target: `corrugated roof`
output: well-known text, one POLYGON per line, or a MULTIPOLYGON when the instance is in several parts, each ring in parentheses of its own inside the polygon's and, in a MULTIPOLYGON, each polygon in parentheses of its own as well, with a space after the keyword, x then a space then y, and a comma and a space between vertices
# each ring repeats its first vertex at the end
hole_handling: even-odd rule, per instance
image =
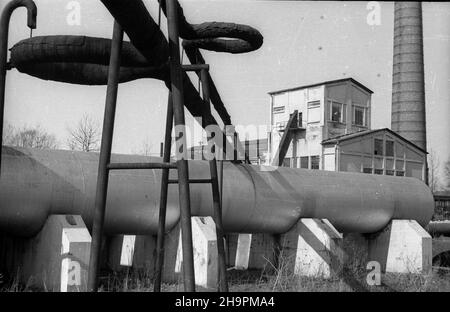
POLYGON ((270 95, 282 93, 290 91, 293 91, 308 88, 324 85, 349 81, 353 82, 356 85, 368 92, 372 94, 375 93, 361 83, 352 78, 343 78, 345 79, 341 79, 326 81, 318 83, 300 86, 292 88, 284 89, 276 91, 268 92, 270 95))
POLYGON ((348 134, 346 134, 338 136, 325 140, 322 141, 322 145, 327 144, 338 144, 343 141, 349 140, 354 138, 383 131, 386 131, 418 149, 423 152, 427 154, 428 154, 427 151, 418 146, 412 142, 401 136, 397 133, 388 128, 380 128, 382 129, 364 130, 348 134))

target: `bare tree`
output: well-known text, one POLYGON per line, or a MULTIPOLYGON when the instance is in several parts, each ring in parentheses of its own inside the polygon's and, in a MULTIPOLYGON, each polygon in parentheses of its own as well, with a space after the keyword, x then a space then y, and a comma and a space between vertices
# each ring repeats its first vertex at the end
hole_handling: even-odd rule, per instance
POLYGON ((439 174, 439 168, 440 164, 439 163, 439 159, 436 154, 434 150, 431 149, 428 158, 428 167, 429 173, 428 171, 429 177, 429 186, 432 192, 438 191, 440 187, 439 174))
POLYGON ((99 123, 85 113, 76 126, 72 128, 68 128, 69 136, 67 140, 68 147, 72 150, 77 150, 87 152, 96 151, 99 149, 99 145, 101 138, 101 133, 99 123))
POLYGON ((446 189, 450 191, 450 158, 446 161, 444 169, 444 174, 446 181, 445 183, 446 189))
POLYGON ((148 137, 146 139, 142 141, 142 144, 140 149, 136 151, 137 150, 132 150, 132 153, 137 155, 150 156, 151 154, 151 150, 153 145, 148 137))
POLYGON ((3 131, 3 144, 6 145, 12 145, 14 135, 16 131, 16 130, 13 126, 6 122, 3 131))
POLYGON ((5 145, 21 147, 29 148, 46 149, 54 149, 58 148, 58 144, 55 136, 42 129, 39 125, 35 127, 25 127, 17 129, 10 125, 6 125, 5 130, 3 134, 3 144, 5 145))

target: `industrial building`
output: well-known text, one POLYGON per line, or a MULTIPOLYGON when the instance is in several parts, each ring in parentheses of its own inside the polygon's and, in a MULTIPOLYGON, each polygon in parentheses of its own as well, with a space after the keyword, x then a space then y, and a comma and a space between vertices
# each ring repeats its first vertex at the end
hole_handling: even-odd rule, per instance
POLYGON ((360 172, 372 174, 403 176, 407 176, 425 180, 426 170, 426 152, 414 144, 387 128, 374 130, 367 130, 340 136, 322 141, 323 149, 323 164, 324 170, 341 171, 360 172))
POLYGON ((436 191, 435 193, 434 191, 435 207, 435 213, 434 217, 438 219, 449 220, 450 218, 450 191, 436 191))
POLYGON ((426 151, 387 128, 371 130, 371 90, 353 78, 347 78, 270 92, 270 114, 271 130, 269 134, 269 162, 271 162, 279 152, 282 139, 285 131, 290 131, 292 136, 290 141, 281 144, 289 144, 282 165, 288 167, 337 171, 346 171, 385 175, 407 176, 425 180, 426 174, 426 151), (286 129, 293 112, 297 112, 295 125, 286 129))

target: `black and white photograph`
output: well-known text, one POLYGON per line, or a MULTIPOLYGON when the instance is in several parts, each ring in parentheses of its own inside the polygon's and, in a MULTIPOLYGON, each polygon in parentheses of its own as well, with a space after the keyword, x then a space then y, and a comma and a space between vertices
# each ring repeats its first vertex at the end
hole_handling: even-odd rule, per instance
POLYGON ((333 293, 450 292, 450 2, 191 0, 0 0, 0 136, 2 149, 0 157, 0 300, 9 293, 127 293, 148 293, 154 299, 169 292, 160 311, 230 310, 239 309, 279 311, 284 301, 277 293, 333 293))

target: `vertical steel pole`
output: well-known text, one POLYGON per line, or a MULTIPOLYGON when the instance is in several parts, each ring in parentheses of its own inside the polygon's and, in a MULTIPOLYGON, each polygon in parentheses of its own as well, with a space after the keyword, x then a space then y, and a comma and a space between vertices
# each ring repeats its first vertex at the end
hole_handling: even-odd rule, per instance
MULTIPOLYGON (((20 7, 27 7, 27 24, 30 29, 36 28, 36 24, 37 8, 35 4, 32 0, 14 0, 5 5, 0 18, 0 150, 3 145, 3 134, 4 112, 6 80, 7 64, 8 42, 9 25, 11 16, 14 10, 20 7)), ((1 150, 0 152, 0 168, 1 166, 1 150)))
POLYGON ((123 31, 121 26, 115 21, 114 26, 108 75, 108 81, 104 116, 101 147, 99 160, 95 206, 92 229, 92 237, 90 259, 88 277, 88 291, 97 291, 98 287, 98 282, 99 260, 101 248, 104 220, 105 215, 109 172, 107 167, 110 161, 114 126, 118 87, 119 81, 120 60, 123 38, 123 31))
MULTIPOLYGON (((159 219, 157 237, 157 248, 155 270, 154 292, 161 292, 161 282, 163 271, 164 259, 165 229, 166 215, 167 201, 169 169, 163 169, 162 172, 160 202, 159 219)), ((169 92, 166 122, 165 136, 163 156, 163 162, 170 162, 171 142, 171 137, 173 122, 173 112, 172 95, 170 91, 169 92)))
POLYGON ((181 127, 182 131, 182 137, 177 139, 176 143, 178 152, 182 149, 181 157, 178 156, 177 163, 181 222, 183 261, 184 290, 190 292, 195 291, 195 281, 193 256, 192 232, 190 202, 189 177, 187 159, 187 151, 185 126, 184 105, 183 82, 182 69, 180 63, 179 38, 177 5, 176 0, 167 0, 167 13, 169 40, 171 89, 172 93, 175 124, 176 127, 181 127))
MULTIPOLYGON (((218 289, 222 292, 228 292, 228 289, 226 273, 226 265, 224 241, 222 218, 222 212, 221 199, 218 180, 218 174, 216 158, 209 161, 210 169, 211 181, 213 200, 213 211, 216 228, 216 233, 218 253, 218 265, 219 269, 218 274, 218 289)), ((203 93, 204 109, 204 125, 207 127, 210 123, 209 116, 211 115, 210 106, 210 98, 208 78, 208 73, 206 69, 202 69, 201 72, 202 89, 203 93)), ((207 132, 208 140, 211 138, 211 134, 207 132)), ((214 147, 214 153, 216 152, 214 147)))

